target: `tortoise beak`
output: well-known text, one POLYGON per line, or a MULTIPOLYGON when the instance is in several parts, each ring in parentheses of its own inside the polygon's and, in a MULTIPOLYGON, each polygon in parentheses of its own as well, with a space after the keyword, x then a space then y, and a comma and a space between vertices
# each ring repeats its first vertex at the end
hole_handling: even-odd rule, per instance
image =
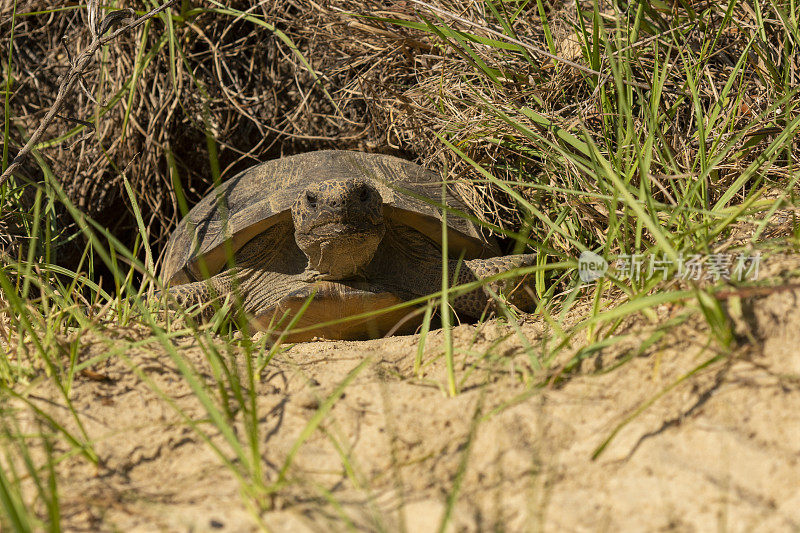
POLYGON ((365 270, 372 260, 385 232, 385 226, 374 227, 369 230, 352 231, 349 227, 342 228, 336 225, 331 227, 325 227, 323 232, 315 232, 311 235, 297 235, 298 244, 309 260, 309 269, 314 271, 313 278, 317 279, 336 280, 363 278, 365 270))

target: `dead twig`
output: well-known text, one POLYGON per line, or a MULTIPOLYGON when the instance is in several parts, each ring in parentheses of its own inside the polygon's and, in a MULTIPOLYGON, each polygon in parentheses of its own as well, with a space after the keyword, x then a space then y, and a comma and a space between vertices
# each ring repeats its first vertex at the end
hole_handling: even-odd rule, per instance
POLYGON ((60 86, 55 100, 36 130, 0 177, 0 187, 4 184, 12 174, 22 163, 38 142, 51 122, 57 115, 66 97, 70 93, 81 78, 83 73, 89 62, 100 48, 120 35, 139 26, 149 19, 173 5, 178 0, 170 0, 122 27, 105 37, 101 36, 110 26, 120 21, 121 16, 129 13, 124 10, 111 13, 102 22, 99 31, 95 31, 96 21, 90 21, 90 26, 93 37, 92 41, 84 51, 77 56, 69 71, 65 76, 60 86))

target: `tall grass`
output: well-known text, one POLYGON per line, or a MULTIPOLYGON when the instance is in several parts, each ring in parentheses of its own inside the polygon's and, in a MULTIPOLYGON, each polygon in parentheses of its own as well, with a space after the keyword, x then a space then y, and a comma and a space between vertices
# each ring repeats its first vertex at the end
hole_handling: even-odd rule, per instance
MULTIPOLYGON (((618 331, 622 318, 640 313, 654 318, 657 305, 677 304, 683 311, 642 345, 643 352, 669 328, 694 316, 703 317, 718 353, 652 398, 634 416, 696 372, 725 358, 735 339, 716 292, 724 283, 675 279, 678 258, 695 254, 732 253, 765 254, 793 247, 796 238, 762 239, 775 211, 794 207, 798 171, 797 52, 800 36, 796 1, 760 3, 733 0, 726 5, 709 5, 700 13, 687 4, 668 13, 647 3, 602 5, 582 2, 566 34, 554 35, 555 16, 543 2, 486 1, 483 19, 469 18, 418 1, 416 20, 371 17, 375 21, 421 35, 452 69, 423 88, 427 105, 444 123, 432 136, 479 190, 487 186, 505 196, 521 225, 484 224, 541 255, 540 265, 501 276, 530 275, 538 303, 536 311, 547 322, 554 342, 534 347, 514 313, 497 297, 502 316, 530 358, 521 402, 555 377, 577 370, 580 361, 628 337, 618 331), (668 269, 629 279, 612 269, 606 277, 588 286, 577 276, 576 257, 588 249, 612 261, 622 255, 639 254, 671 260, 668 269), (526 16, 541 28, 540 46, 556 57, 567 40, 577 43, 581 53, 571 61, 547 60, 515 29, 526 16), (760 21, 752 34, 739 18, 749 5, 760 21), (744 240, 732 240, 733 228, 747 224, 757 228, 744 240), (581 347, 564 366, 554 364, 575 343, 581 347), (757 85, 766 100, 756 105, 746 92, 757 85), (586 301, 588 311, 577 322, 566 317, 586 301), (538 87, 549 80, 555 95, 542 94, 538 87), (575 71, 569 62, 581 63, 593 72, 575 71), (730 34, 743 35, 732 46, 730 34), (459 84, 458 94, 446 84, 459 84)), ((229 301, 208 324, 183 311, 163 322, 157 303, 145 298, 160 287, 147 224, 124 169, 118 169, 138 230, 131 246, 73 206, 41 152, 49 145, 68 142, 84 130, 77 126, 67 134, 41 144, 33 154, 42 180, 31 183, 21 173, 1 188, 0 218, 16 227, 17 255, 4 255, 0 275, 3 355, 0 359, 0 405, 4 414, 0 479, 1 524, 14 530, 59 529, 58 457, 51 444, 56 439, 93 464, 101 462, 69 396, 76 373, 99 361, 82 359, 83 337, 107 338, 114 348, 101 357, 121 357, 134 345, 154 342, 164 350, 204 409, 205 422, 191 418, 131 361, 129 368, 161 395, 239 480, 244 500, 257 520, 291 481, 293 459, 369 361, 360 362, 321 404, 276 472, 264 463, 255 385, 283 346, 250 339, 246 318, 229 301), (55 386, 78 431, 69 430, 51 418, 28 397, 32 382, 55 386), (29 409, 48 430, 37 445, 14 424, 11 400, 29 409), (54 262, 56 246, 71 238, 86 242, 78 267, 70 271, 54 262), (175 340, 193 335, 214 375, 209 382, 182 353, 175 340), (120 341, 113 330, 135 322, 150 332, 145 341, 120 341), (67 212, 77 231, 60 227, 57 210, 67 212), (43 445, 45 459, 37 464, 28 448, 43 445), (222 445, 211 439, 209 427, 222 434, 222 445), (23 477, 33 481, 35 491, 24 489, 23 477), (101 266, 113 279, 99 280, 101 266)), ((290 47, 335 106, 337 100, 288 36, 260 17, 214 3, 162 14, 168 31, 155 40, 146 38, 153 27, 144 26, 124 91, 97 95, 96 121, 111 107, 125 104, 123 137, 140 94, 135 79, 150 68, 160 48, 168 47, 173 83, 178 66, 192 70, 176 29, 203 12, 243 20, 273 34, 290 47)), ((501 338, 481 354, 452 342, 449 300, 488 281, 453 288, 444 252, 442 291, 402 306, 426 306, 412 377, 426 379, 425 343, 438 307, 445 338, 446 382, 439 386, 451 396, 483 360, 506 364, 494 351, 501 338)), ((13 35, 5 68, 3 170, 19 123, 11 114, 14 82, 13 35)), ((216 183, 222 175, 211 121, 206 107, 196 119, 208 145, 208 166, 216 183)), ((446 529, 460 489, 472 438, 483 414, 477 410, 440 529, 446 529)), ((171 150, 166 147, 175 193, 185 212, 188 207, 171 150)), ((275 325, 278 338, 295 331, 296 317, 275 325)), ((209 101, 208 87, 192 77, 193 88, 209 101)), ((303 482, 335 504, 336 495, 303 482)), ((96 139, 107 146, 113 139, 96 139)))

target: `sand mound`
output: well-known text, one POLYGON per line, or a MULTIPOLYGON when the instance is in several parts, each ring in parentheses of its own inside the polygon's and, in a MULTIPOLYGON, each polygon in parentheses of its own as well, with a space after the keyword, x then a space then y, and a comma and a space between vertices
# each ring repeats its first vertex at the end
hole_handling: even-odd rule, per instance
MULTIPOLYGON (((118 344, 97 340, 79 358, 102 357, 90 370, 76 377, 70 396, 101 461, 99 468, 73 453, 56 466, 65 527, 75 530, 138 530, 247 531, 259 526, 246 502, 261 502, 263 523, 274 531, 365 529, 432 531, 439 525, 453 495, 451 526, 456 530, 529 529, 564 531, 627 530, 774 531, 800 528, 800 354, 800 317, 794 312, 799 292, 786 291, 745 300, 740 326, 749 328, 752 339, 726 355, 709 343, 700 319, 689 319, 669 331, 642 354, 621 365, 659 325, 631 318, 622 332, 633 335, 625 342, 593 353, 571 372, 552 373, 549 379, 539 379, 536 357, 550 334, 543 321, 532 318, 520 331, 534 348, 528 353, 512 328, 499 322, 457 328, 453 331, 461 393, 451 400, 442 391, 445 375, 442 331, 432 332, 425 343, 421 378, 413 374, 418 335, 363 342, 313 342, 296 345, 275 357, 256 385, 259 454, 265 483, 276 481, 287 457, 295 455, 276 493, 248 496, 249 484, 234 474, 246 470, 172 360, 156 342, 125 348, 143 336, 135 330, 120 331, 118 344), (335 400, 315 431, 298 449, 294 447, 307 424, 325 410, 329 399, 335 400), (619 431, 595 461, 592 454, 619 427, 619 431), (336 388, 350 379, 341 396, 336 388), (209 437, 207 444, 192 424, 209 437)), ((236 391, 220 379, 221 364, 210 365, 196 339, 178 341, 181 360, 195 365, 213 403, 232 406, 236 391)), ((59 395, 49 386, 40 386, 30 401, 67 428, 77 430, 59 395)), ((232 408, 232 427, 246 450, 245 413, 232 408)), ((228 368, 244 374, 243 353, 222 354, 228 368)), ((671 309, 659 309, 659 324, 670 318, 671 309)), ((576 352, 570 352, 550 368, 561 368, 576 352)))

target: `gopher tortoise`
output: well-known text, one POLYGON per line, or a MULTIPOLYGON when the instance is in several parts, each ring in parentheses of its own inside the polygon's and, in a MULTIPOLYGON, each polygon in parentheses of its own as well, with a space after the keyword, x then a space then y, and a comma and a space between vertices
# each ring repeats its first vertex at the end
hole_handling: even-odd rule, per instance
MULTIPOLYGON (((442 182, 436 174, 408 161, 386 155, 330 150, 285 157, 251 167, 216 188, 197 204, 179 224, 167 244, 160 275, 174 304, 184 307, 238 295, 251 323, 259 329, 277 331, 308 302, 305 312, 295 321, 294 328, 304 330, 283 340, 300 341, 319 336, 331 339, 354 339, 381 336, 390 331, 408 332, 419 324, 419 315, 396 328, 409 314, 408 308, 381 313, 369 313, 442 290, 442 218, 441 214, 442 182), (371 315, 356 320, 332 321, 361 314, 371 315)), ((446 217, 450 285, 458 285, 536 263, 534 254, 501 256, 494 241, 483 236, 475 224, 452 213, 446 217)), ((511 303, 525 309, 532 303, 527 289, 518 286, 519 277, 492 282, 469 293, 451 296, 449 302, 456 314, 477 318, 495 303, 490 290, 505 294, 511 303)), ((447 188, 446 203, 450 209, 467 211, 463 200, 447 188)))

